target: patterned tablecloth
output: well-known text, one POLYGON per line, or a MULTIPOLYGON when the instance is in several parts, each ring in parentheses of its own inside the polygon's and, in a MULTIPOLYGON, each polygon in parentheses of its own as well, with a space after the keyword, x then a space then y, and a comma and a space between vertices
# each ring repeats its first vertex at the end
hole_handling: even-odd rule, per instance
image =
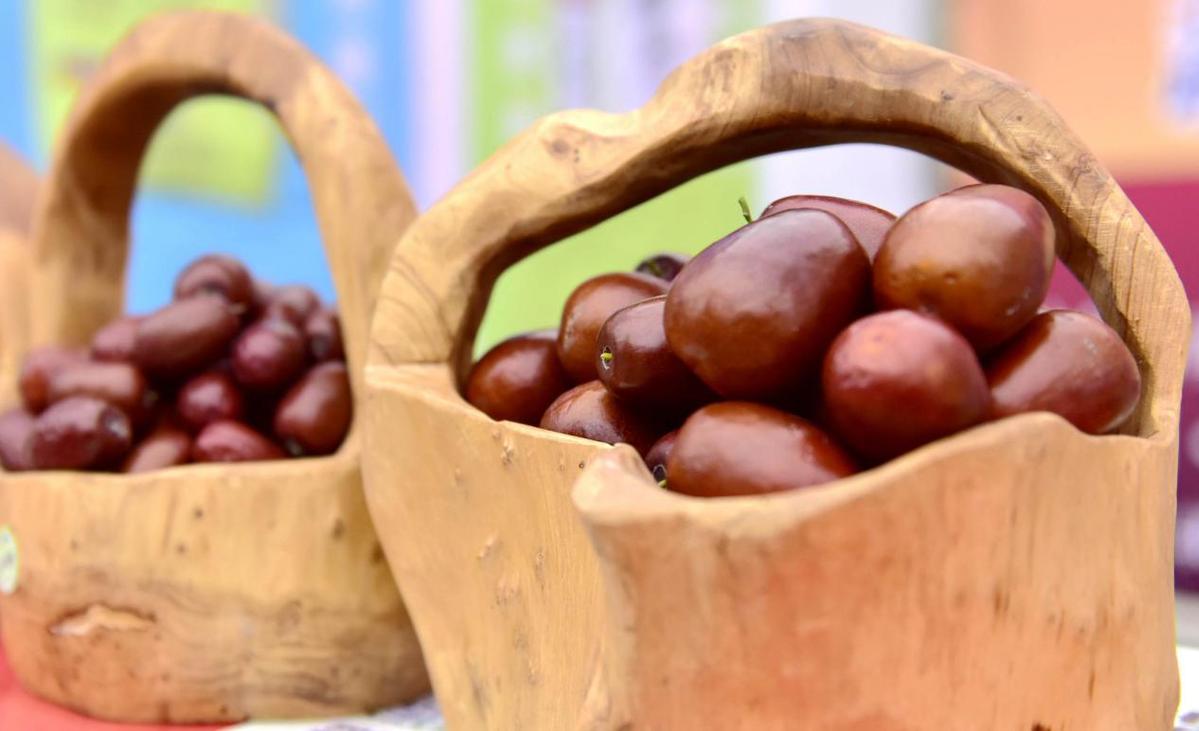
MULTIPOLYGON (((34 699, 19 689, 0 654, 0 729, 7 731, 116 731, 124 730, 149 731, 196 731, 220 727, 158 727, 144 726, 130 727, 90 720, 34 699)), ((313 722, 294 722, 280 723, 254 722, 226 728, 242 731, 431 731, 444 729, 435 702, 430 697, 408 707, 388 710, 372 716, 313 722)), ((1199 731, 1199 649, 1181 646, 1178 652, 1182 691, 1176 731, 1199 731)))

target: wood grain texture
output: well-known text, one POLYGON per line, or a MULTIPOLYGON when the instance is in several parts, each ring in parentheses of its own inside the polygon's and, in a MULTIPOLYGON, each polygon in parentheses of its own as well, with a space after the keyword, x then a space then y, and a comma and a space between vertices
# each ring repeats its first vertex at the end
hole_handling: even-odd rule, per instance
MULTIPOLYGON (((348 714, 410 700, 429 688, 418 644, 370 522, 361 490, 358 424, 340 450, 330 457, 236 465, 192 465, 133 476, 72 473, 0 474, 0 523, 11 525, 20 548, 20 582, 15 594, 0 598, 0 626, 11 665, 21 683, 45 698, 101 718, 147 722, 235 721, 246 718, 348 714)), ((95 330, 121 311, 130 208, 142 155, 159 124, 179 103, 201 94, 230 94, 255 102, 274 114, 304 166, 338 296, 352 379, 359 395, 368 323, 387 256, 396 238, 416 215, 411 195, 379 132, 349 91, 303 47, 266 23, 241 15, 196 12, 159 16, 141 25, 112 52, 77 104, 61 138, 34 216, 32 247, 34 300, 32 323, 34 342, 86 343, 95 330)))
POLYGON ((595 443, 506 422, 498 424, 459 399, 450 370, 444 366, 416 366, 391 373, 371 373, 366 425, 367 448, 380 451, 364 464, 370 507, 394 574, 404 587, 405 602, 417 625, 440 707, 451 729, 570 729, 586 694, 591 669, 596 667, 602 598, 599 570, 570 500, 570 486, 597 448, 595 443))
POLYGON ((366 488, 371 511, 422 641, 440 703, 451 729, 678 728, 944 729, 1168 729, 1177 697, 1172 606, 1172 551, 1179 404, 1191 315, 1179 279, 1158 241, 1114 181, 1042 99, 1001 74, 943 52, 842 21, 804 20, 770 26, 725 41, 677 69, 644 108, 622 115, 574 110, 546 117, 504 147, 408 229, 395 252, 374 319, 367 370, 366 488), (844 142, 875 142, 909 147, 957 166, 982 180, 1016 185, 1036 195, 1055 217, 1058 253, 1088 288, 1103 315, 1134 349, 1144 377, 1144 397, 1124 436, 1086 437, 1050 415, 1027 415, 967 432, 827 489, 756 499, 702 501, 655 493, 626 451, 486 418, 457 394, 479 320, 496 277, 515 260, 705 172, 762 153, 844 142), (583 519, 571 512, 570 487, 581 464, 601 454, 574 492, 583 519))
POLYGON ((662 491, 627 448, 594 459, 573 491, 602 566, 608 611, 604 633, 604 670, 582 727, 604 730, 630 721, 634 728, 792 729, 889 729, 1171 729, 1177 700, 1172 574, 1174 468, 1152 441, 1126 436, 1087 438, 1057 416, 1038 414, 995 423, 903 457, 885 468, 814 490, 761 499, 700 500, 662 491))
POLYGON ((16 152, 0 143, 0 409, 14 402, 16 394, 16 378, 20 362, 28 346, 29 335, 28 306, 29 251, 28 240, 32 214, 38 183, 35 172, 16 152))

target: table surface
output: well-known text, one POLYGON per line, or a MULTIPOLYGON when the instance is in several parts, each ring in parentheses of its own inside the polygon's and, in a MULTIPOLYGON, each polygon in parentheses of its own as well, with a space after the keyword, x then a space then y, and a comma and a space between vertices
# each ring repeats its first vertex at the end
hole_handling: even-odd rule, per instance
MULTIPOLYGON (((431 698, 407 708, 391 710, 374 716, 312 722, 268 723, 249 723, 231 727, 199 726, 129 726, 92 720, 33 698, 18 687, 0 650, 0 729, 19 731, 153 731, 198 731, 229 727, 241 731, 436 731, 444 728, 431 698)), ((1181 682, 1181 701, 1175 731, 1199 731, 1199 648, 1180 646, 1178 652, 1181 682)))

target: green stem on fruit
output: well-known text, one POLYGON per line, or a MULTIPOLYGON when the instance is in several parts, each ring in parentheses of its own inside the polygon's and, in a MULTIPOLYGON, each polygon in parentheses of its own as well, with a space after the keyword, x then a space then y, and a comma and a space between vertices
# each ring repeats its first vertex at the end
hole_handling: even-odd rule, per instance
POLYGON ((667 485, 667 479, 663 479, 657 482, 659 488, 666 489, 667 485))
POLYGON ((748 224, 753 222, 753 218, 746 196, 741 196, 738 201, 743 216, 748 224))
POLYGON ((614 358, 613 354, 609 348, 605 347, 602 351, 600 355, 600 359, 603 365, 608 366, 614 358))

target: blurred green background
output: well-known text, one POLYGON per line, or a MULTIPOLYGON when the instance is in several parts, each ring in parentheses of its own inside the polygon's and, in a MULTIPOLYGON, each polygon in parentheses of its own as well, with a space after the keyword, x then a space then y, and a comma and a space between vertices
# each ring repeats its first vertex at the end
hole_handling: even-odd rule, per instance
MULTIPOLYGON (((784 17, 838 14, 925 40, 936 40, 934 0, 898 0, 894 3, 745 0, 116 0, 11 0, 0 4, 0 95, 16 102, 0 109, 0 135, 43 168, 74 97, 106 52, 135 22, 157 11, 182 7, 203 7, 259 14, 288 29, 326 61, 361 98, 386 135, 423 209, 429 206, 466 173, 538 117, 568 107, 588 107, 619 113, 641 106, 675 66, 723 38, 784 17)), ((128 272, 127 307, 141 313, 166 302, 175 272, 202 252, 223 251, 239 255, 269 281, 310 283, 327 298, 334 299, 302 172, 268 113, 238 101, 207 98, 187 103, 168 118, 149 151, 133 216, 134 248, 128 272)), ((893 209, 906 208, 931 192, 936 184, 933 163, 901 150, 844 148, 767 157, 713 172, 520 262, 500 278, 476 341, 478 351, 517 331, 553 326, 567 294, 588 276, 610 269, 629 269, 647 254, 663 250, 695 252, 741 224, 737 198, 747 196, 757 212, 772 198, 794 192, 819 192, 860 198, 893 209)))

